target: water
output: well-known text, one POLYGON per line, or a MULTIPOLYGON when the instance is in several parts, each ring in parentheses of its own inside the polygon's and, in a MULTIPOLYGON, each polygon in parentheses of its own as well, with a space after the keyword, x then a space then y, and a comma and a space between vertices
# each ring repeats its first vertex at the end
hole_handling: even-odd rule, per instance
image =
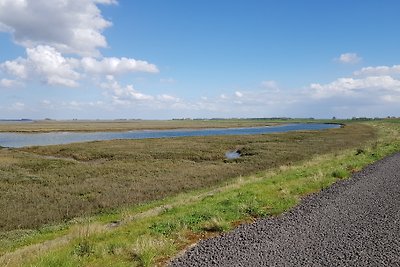
POLYGON ((237 151, 230 151, 225 153, 225 157, 228 159, 236 159, 240 157, 242 155, 237 151))
POLYGON ((262 134, 284 132, 300 130, 318 130, 334 128, 338 128, 341 126, 337 124, 304 124, 288 124, 276 126, 255 127, 245 128, 203 129, 190 129, 168 130, 148 130, 121 132, 93 132, 87 133, 65 132, 37 133, 13 133, 9 132, 5 133, 0 133, 0 146, 5 147, 13 147, 15 148, 29 146, 38 146, 64 144, 79 142, 121 139, 136 139, 159 138, 185 137, 190 136, 205 136, 228 135, 241 135, 262 134))

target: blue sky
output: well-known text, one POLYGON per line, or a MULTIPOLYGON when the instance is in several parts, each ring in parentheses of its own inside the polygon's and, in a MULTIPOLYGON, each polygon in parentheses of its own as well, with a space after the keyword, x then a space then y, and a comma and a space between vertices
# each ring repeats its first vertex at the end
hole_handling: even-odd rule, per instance
POLYGON ((253 1, 204 0, 200 1, 124 0, 0 0, 0 118, 106 119, 127 118, 153 119, 229 117, 304 117, 329 118, 334 116, 342 118, 369 116, 373 117, 400 116, 400 70, 399 1, 338 0, 332 1, 308 0, 253 1))

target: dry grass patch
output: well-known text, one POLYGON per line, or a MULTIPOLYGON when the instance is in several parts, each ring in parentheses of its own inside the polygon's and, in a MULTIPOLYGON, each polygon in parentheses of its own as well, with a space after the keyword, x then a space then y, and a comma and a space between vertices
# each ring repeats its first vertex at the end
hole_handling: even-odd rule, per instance
POLYGON ((83 120, 77 121, 65 121, 43 120, 21 123, 0 123, 0 132, 60 132, 64 131, 73 132, 121 131, 139 130, 178 129, 191 128, 191 129, 214 128, 241 127, 253 127, 258 126, 273 125, 277 123, 266 120, 235 120, 230 120, 152 120, 121 120, 87 121, 83 120))

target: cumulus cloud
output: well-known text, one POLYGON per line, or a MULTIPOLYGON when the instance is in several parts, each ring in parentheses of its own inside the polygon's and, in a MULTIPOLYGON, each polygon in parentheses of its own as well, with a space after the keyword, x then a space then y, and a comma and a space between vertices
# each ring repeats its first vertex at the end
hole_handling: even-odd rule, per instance
POLYGON ((300 90, 279 88, 278 84, 274 81, 267 81, 261 82, 261 87, 245 90, 226 92, 218 96, 212 97, 202 97, 199 101, 185 104, 192 110, 198 110, 204 112, 208 111, 215 116, 243 117, 249 116, 272 117, 278 116, 315 117, 319 117, 323 116, 328 117, 337 116, 342 117, 365 116, 387 116, 392 110, 398 110, 397 106, 400 104, 400 80, 393 76, 387 75, 362 77, 354 76, 340 78, 328 83, 314 83, 307 86, 300 90))
POLYGON ((117 1, 103 0, 54 0, 50 1, 46 0, 0 0, 0 30, 7 31, 11 33, 15 42, 18 44, 28 48, 32 48, 39 45, 49 45, 64 53, 71 53, 86 56, 96 56, 100 54, 97 48, 102 48, 107 47, 107 42, 102 31, 113 24, 103 18, 96 4, 113 4, 117 1))
POLYGON ((74 87, 78 86, 77 80, 80 78, 80 74, 74 70, 74 67, 77 63, 75 59, 69 58, 65 58, 57 51, 53 47, 47 46, 40 46, 33 48, 27 48, 27 62, 34 72, 45 77, 45 82, 51 85, 61 85, 70 87, 74 87))
POLYGON ((162 94, 154 95, 146 94, 137 90, 130 84, 126 85, 122 85, 117 81, 113 75, 107 75, 106 80, 102 83, 100 85, 105 91, 104 95, 111 101, 113 106, 136 107, 140 106, 151 110, 172 109, 186 109, 188 104, 188 103, 177 97, 167 94, 162 94))
POLYGON ((400 93, 400 79, 397 77, 400 73, 400 65, 389 66, 365 67, 360 70, 354 72, 354 77, 339 78, 332 82, 327 84, 312 83, 309 88, 312 89, 312 95, 317 98, 322 97, 322 98, 342 94, 352 94, 357 92, 360 93, 371 94, 370 97, 375 97, 376 93, 385 94, 389 92, 397 94, 400 93))
POLYGON ((14 76, 20 79, 25 79, 29 76, 40 76, 44 82, 50 85, 59 85, 71 87, 75 87, 78 85, 77 81, 80 77, 80 74, 73 69, 77 63, 76 59, 68 58, 64 58, 55 48, 48 46, 38 46, 34 48, 26 48, 27 58, 25 59, 21 58, 11 61, 6 61, 0 65, 5 72, 14 76))
POLYGON ((65 57, 53 47, 49 46, 39 46, 26 49, 27 58, 18 58, 12 61, 7 61, 1 64, 0 67, 8 74, 20 79, 26 79, 30 77, 41 77, 42 81, 49 85, 59 85, 69 87, 76 87, 80 84, 78 82, 85 74, 112 75, 122 74, 129 72, 146 72, 155 73, 159 71, 156 66, 145 61, 138 60, 127 58, 104 58, 100 60, 93 58, 85 57, 81 59, 77 58, 69 58, 65 57))
POLYGON ((399 75, 400 73, 400 65, 394 65, 392 66, 385 66, 369 67, 365 67, 358 71, 354 72, 354 75, 359 76, 376 76, 395 75, 399 75))
POLYGON ((153 96, 144 94, 138 91, 133 88, 133 85, 128 85, 124 86, 120 85, 118 81, 115 80, 114 76, 110 75, 107 76, 107 81, 101 84, 102 88, 107 90, 109 95, 111 96, 115 103, 124 104, 128 104, 134 101, 134 102, 141 101, 153 100, 154 98, 153 96))
POLYGON ((390 76, 372 76, 360 79, 350 78, 340 78, 330 83, 326 84, 313 83, 309 86, 312 90, 311 95, 315 98, 326 98, 338 95, 345 95, 349 96, 358 93, 365 93, 366 91, 373 92, 385 91, 400 92, 400 80, 395 79, 390 76))
POLYGON ((0 65, 0 66, 5 72, 9 74, 17 77, 23 79, 27 77, 26 62, 26 60, 20 57, 12 61, 7 61, 1 64, 0 65))
POLYGON ((345 54, 341 54, 336 60, 344 64, 354 64, 359 62, 363 59, 355 53, 343 53, 345 54))
POLYGON ((0 0, 0 31, 9 32, 16 43, 25 47, 26 53, 26 58, 21 57, 0 63, 0 68, 5 75, 4 79, 31 80, 39 80, 48 85, 71 87, 79 87, 81 79, 95 75, 117 75, 126 73, 139 72, 158 73, 157 66, 146 61, 129 58, 103 57, 98 49, 107 47, 106 39, 101 32, 112 24, 103 18, 97 4, 117 4, 117 0, 0 0))
POLYGON ((317 103, 323 103, 325 109, 330 108, 343 113, 346 117, 357 116, 386 116, 398 112, 398 107, 400 103, 400 77, 399 79, 400 70, 399 65, 390 66, 365 67, 353 73, 354 77, 339 78, 332 82, 325 84, 314 83, 309 86, 309 90, 306 91, 306 95, 310 96, 317 103))
POLYGON ((95 0, 92 2, 103 4, 116 4, 119 3, 115 0, 95 0))
POLYGON ((121 74, 129 72, 141 72, 158 73, 158 68, 153 64, 151 64, 146 61, 132 59, 123 57, 124 58, 114 58, 116 57, 103 58, 102 60, 98 60, 94 58, 84 57, 81 62, 82 67, 85 72, 99 74, 113 74, 111 75, 121 74))

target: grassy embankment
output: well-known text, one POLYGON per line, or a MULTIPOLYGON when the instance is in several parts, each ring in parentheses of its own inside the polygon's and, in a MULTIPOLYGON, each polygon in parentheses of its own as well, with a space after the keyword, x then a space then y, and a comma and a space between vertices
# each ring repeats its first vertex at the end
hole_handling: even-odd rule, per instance
MULTIPOLYGON (((11 185, 5 190, 28 188, 32 191, 19 191, 22 198, 0 200, 17 205, 16 201, 23 201, 22 205, 13 208, 14 212, 35 207, 43 207, 44 214, 51 214, 47 219, 33 219, 42 212, 31 213, 31 224, 25 227, 37 226, 42 223, 66 219, 66 205, 71 216, 76 204, 78 215, 137 202, 146 201, 199 188, 207 188, 143 205, 89 218, 84 223, 80 220, 63 224, 57 227, 38 228, 41 230, 17 230, 4 232, 2 240, 1 262, 19 265, 30 259, 34 260, 34 266, 118 266, 149 265, 159 262, 201 237, 227 230, 238 223, 262 216, 278 214, 296 204, 302 196, 326 187, 336 180, 345 177, 369 163, 399 149, 399 124, 380 124, 373 128, 364 124, 354 124, 336 130, 239 137, 186 138, 169 140, 95 142, 88 145, 57 146, 8 151, 3 150, 1 164, 2 178, 15 173, 14 179, 1 184, 11 185), (223 158, 224 151, 241 147, 244 157, 226 163, 223 158), (44 188, 54 195, 37 195, 41 205, 24 206, 36 197, 26 199, 31 193, 44 188), (31 243, 39 243, 23 249, 18 248, 31 243), (34 181, 38 178, 43 179, 46 183, 34 181), (53 242, 39 242, 54 238, 53 242), (84 188, 83 192, 75 191, 84 188), (65 197, 68 201, 62 202, 65 197)), ((14 217, 22 223, 27 219, 21 213, 14 217)), ((10 209, 1 211, 1 216, 10 215, 10 209)), ((2 230, 13 228, 6 224, 2 230)))

